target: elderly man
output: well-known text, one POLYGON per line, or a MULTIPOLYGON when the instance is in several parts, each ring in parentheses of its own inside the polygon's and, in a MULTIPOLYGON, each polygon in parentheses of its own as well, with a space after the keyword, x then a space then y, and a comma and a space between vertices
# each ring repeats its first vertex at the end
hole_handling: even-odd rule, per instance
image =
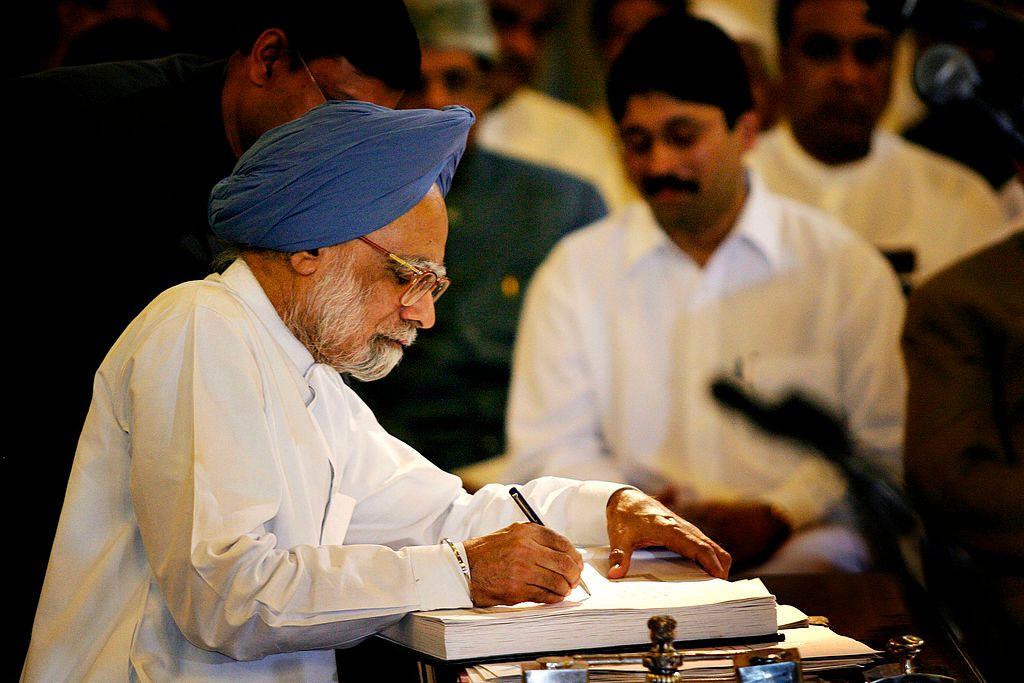
MULTIPOLYGON (((574 176, 476 146, 471 130, 469 146, 447 199, 451 232, 446 250, 449 268, 459 273, 459 286, 438 305, 444 323, 409 351, 409 358, 384 381, 354 385, 387 430, 431 458, 434 463, 448 470, 504 453, 504 421, 515 329, 525 287, 534 271, 558 239, 574 229, 602 218, 607 211, 594 186, 574 176), (410 395, 430 399, 409 401, 410 395)), ((484 0, 414 0, 407 5, 422 43, 422 86, 407 93, 402 106, 441 108, 450 105, 465 105, 485 122, 495 97, 489 76, 496 56, 496 40, 484 0)))
POLYGON ((633 37, 611 69, 608 82, 609 104, 620 129, 626 165, 645 199, 565 238, 539 269, 527 295, 514 357, 508 434, 513 478, 576 472, 636 484, 702 520, 740 565, 751 566, 772 558, 761 570, 861 569, 867 562, 865 545, 848 519, 844 479, 830 463, 789 444, 760 434, 723 413, 713 404, 707 387, 715 376, 726 373, 762 392, 773 394, 798 387, 840 410, 862 450, 896 476, 901 438, 903 385, 898 343, 903 306, 893 275, 879 255, 863 241, 818 211, 769 193, 756 174, 743 172, 742 155, 754 142, 758 125, 742 60, 736 45, 711 23, 689 18, 658 17, 633 37), (678 69, 689 62, 712 65, 705 69, 678 69))
POLYGON ((434 301, 449 284, 442 265, 447 228, 443 198, 474 117, 466 110, 396 112, 366 103, 330 102, 263 135, 210 197, 210 223, 217 236, 241 246, 241 256, 223 274, 171 288, 155 299, 124 332, 97 372, 92 404, 77 454, 24 670, 25 680, 330 680, 336 676, 332 647, 354 643, 412 610, 562 599, 578 581, 582 561, 570 542, 611 542, 615 577, 625 573, 635 544, 662 543, 696 558, 718 577, 726 575, 729 557, 690 525, 636 491, 616 484, 548 479, 529 483, 523 489, 551 527, 519 523, 519 512, 500 486, 469 497, 459 483, 382 430, 337 372, 368 380, 386 375, 421 329, 434 325, 434 301))
POLYGON ((824 210, 892 256, 894 264, 910 285, 919 282, 930 274, 997 237, 1003 223, 998 199, 980 176, 961 165, 877 128, 878 121, 889 99, 893 64, 891 31, 868 20, 866 0, 781 0, 777 6, 777 24, 782 70, 781 91, 787 122, 764 137, 748 159, 770 189, 824 210))
MULTIPOLYGON (((31 500, 10 511, 28 519, 14 540, 26 557, 17 570, 31 602, 13 609, 19 651, 27 645, 31 616, 64 493, 70 461, 87 408, 92 375, 112 342, 143 306, 167 286, 208 275, 213 251, 205 211, 212 185, 230 173, 237 159, 264 131, 299 116, 327 98, 366 100, 391 107, 418 76, 419 52, 416 35, 401 0, 353 3, 300 0, 288 3, 259 1, 239 4, 237 51, 226 59, 214 60, 184 54, 147 62, 123 62, 53 70, 15 80, 4 87, 6 121, 14 133, 4 156, 14 181, 7 185, 8 196, 31 211, 31 229, 62 245, 48 251, 45 280, 57 299, 35 287, 14 302, 12 314, 26 330, 37 330, 35 350, 45 362, 15 364, 13 381, 25 389, 12 422, 35 425, 31 448, 12 454, 12 480, 33 486, 31 500), (51 305, 60 301, 59 332, 51 305)), ((35 263, 23 261, 7 270, 6 285, 12 291, 44 276, 35 263)))

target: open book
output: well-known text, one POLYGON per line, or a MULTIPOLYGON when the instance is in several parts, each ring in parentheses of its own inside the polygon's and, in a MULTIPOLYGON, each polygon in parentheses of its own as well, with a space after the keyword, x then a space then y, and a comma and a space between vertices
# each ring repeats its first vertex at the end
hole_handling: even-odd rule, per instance
POLYGON ((592 593, 589 597, 578 587, 565 601, 551 606, 530 603, 508 606, 411 613, 380 635, 438 660, 454 661, 543 652, 558 652, 649 644, 648 618, 666 613, 677 620, 676 637, 678 641, 703 641, 721 639, 777 639, 776 601, 758 578, 731 582, 712 578, 692 563, 664 551, 635 551, 629 577, 616 581, 606 580, 608 547, 585 550, 584 580, 592 593))

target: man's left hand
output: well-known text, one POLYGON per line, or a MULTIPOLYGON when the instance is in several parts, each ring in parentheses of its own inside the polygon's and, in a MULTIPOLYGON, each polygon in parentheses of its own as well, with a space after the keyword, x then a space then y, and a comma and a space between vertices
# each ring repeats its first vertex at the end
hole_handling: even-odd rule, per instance
POLYGON ((699 529, 682 518, 653 498, 635 489, 626 489, 615 492, 609 500, 606 508, 608 533, 611 550, 609 557, 610 567, 608 578, 615 579, 624 577, 628 572, 633 551, 638 548, 662 546, 696 562, 715 578, 727 578, 731 562, 730 554, 702 533, 699 529))

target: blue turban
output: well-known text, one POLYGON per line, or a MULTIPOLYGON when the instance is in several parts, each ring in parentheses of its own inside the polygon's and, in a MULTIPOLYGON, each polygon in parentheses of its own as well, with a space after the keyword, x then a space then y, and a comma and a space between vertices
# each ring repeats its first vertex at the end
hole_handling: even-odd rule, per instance
POLYGON ((435 182, 445 195, 466 144, 467 133, 475 118, 471 112, 463 107, 450 107, 443 110, 393 110, 363 102, 331 100, 293 121, 267 131, 241 156, 231 175, 217 183, 211 194, 208 213, 210 226, 217 236, 231 243, 286 252, 302 251, 346 242, 379 229, 406 213, 425 196, 435 182))

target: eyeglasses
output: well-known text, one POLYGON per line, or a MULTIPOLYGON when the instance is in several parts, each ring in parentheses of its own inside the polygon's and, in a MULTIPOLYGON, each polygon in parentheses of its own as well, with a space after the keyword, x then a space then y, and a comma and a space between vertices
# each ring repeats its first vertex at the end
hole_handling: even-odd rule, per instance
POLYGON ((435 303, 447 289, 452 281, 445 276, 440 276, 433 271, 417 267, 363 236, 358 238, 376 250, 387 256, 387 258, 412 273, 413 279, 403 293, 400 300, 403 307, 414 306, 428 291, 435 303))
POLYGON ((309 79, 316 88, 323 99, 325 103, 331 101, 311 71, 307 63, 301 54, 301 53, 296 52, 296 54, 309 79))

